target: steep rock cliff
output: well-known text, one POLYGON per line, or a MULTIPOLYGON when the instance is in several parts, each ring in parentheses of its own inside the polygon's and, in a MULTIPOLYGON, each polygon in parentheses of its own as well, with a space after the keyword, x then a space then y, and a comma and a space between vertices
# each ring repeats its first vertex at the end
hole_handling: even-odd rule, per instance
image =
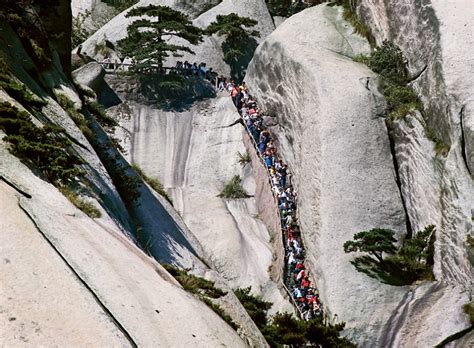
MULTIPOLYGON (((469 300, 466 288, 457 284, 433 284, 429 291, 385 284, 356 270, 349 262, 355 257, 343 253, 342 244, 357 232, 375 227, 392 228, 402 239, 406 231, 406 219, 403 199, 410 202, 406 205, 409 220, 419 214, 414 211, 424 202, 428 202, 423 219, 418 219, 415 229, 425 227, 427 223, 440 223, 431 220, 437 213, 428 214, 432 196, 437 201, 441 198, 436 192, 425 189, 428 182, 438 181, 429 174, 433 169, 431 154, 421 155, 427 159, 417 161, 414 153, 405 153, 402 168, 410 167, 414 161, 425 167, 420 169, 426 182, 413 184, 401 171, 401 191, 398 189, 388 133, 383 116, 383 99, 377 89, 377 77, 365 67, 350 60, 352 56, 369 53, 369 46, 342 18, 342 9, 326 5, 320 5, 294 16, 283 23, 259 46, 249 67, 246 80, 259 103, 278 125, 271 128, 278 140, 280 150, 294 172, 293 182, 298 191, 299 217, 312 271, 321 291, 322 299, 331 315, 338 314, 338 320, 346 322, 347 334, 361 345, 380 346, 400 345, 405 346, 435 345, 447 337, 466 328, 469 322, 460 307, 469 300), (412 305, 414 291, 417 295, 415 300, 419 311, 424 313, 426 322, 420 322, 420 315, 408 315, 406 308, 412 305), (443 323, 442 330, 431 313, 441 313, 457 319, 443 323), (419 201, 416 195, 422 191, 424 195, 419 201), (444 306, 449 297, 451 306, 444 306)), ((441 222, 437 254, 448 256, 445 264, 464 286, 468 285, 462 237, 447 233, 441 222), (451 247, 440 247, 444 242, 451 247), (454 238, 456 242, 446 242, 454 238)), ((453 219, 465 228, 469 222, 465 219, 468 181, 462 174, 459 188, 450 194, 463 205, 460 213, 450 214, 449 220, 453 219)), ((398 161, 402 144, 394 152, 398 161)), ((440 205, 444 205, 447 199, 442 197, 440 205)))
MULTIPOLYGON (((187 111, 180 112, 160 110, 135 101, 130 96, 130 85, 114 79, 111 83, 115 90, 121 91, 120 96, 124 103, 109 109, 110 114, 120 122, 121 127, 117 128, 116 136, 121 140, 130 162, 138 164, 148 176, 159 178, 171 197, 174 206, 192 232, 196 236, 214 267, 234 288, 252 286, 253 292, 275 303, 274 310, 292 310, 288 302, 282 296, 278 288, 278 284, 271 280, 268 270, 273 260, 273 251, 268 230, 258 215, 255 198, 240 199, 227 201, 218 197, 225 184, 235 175, 242 176, 244 186, 250 195, 254 194, 255 184, 251 167, 242 168, 238 162, 238 153, 246 153, 242 140, 242 128, 240 124, 229 127, 238 117, 230 98, 225 94, 216 98, 198 102, 187 111)), ((279 234, 271 239, 280 238, 279 234)))

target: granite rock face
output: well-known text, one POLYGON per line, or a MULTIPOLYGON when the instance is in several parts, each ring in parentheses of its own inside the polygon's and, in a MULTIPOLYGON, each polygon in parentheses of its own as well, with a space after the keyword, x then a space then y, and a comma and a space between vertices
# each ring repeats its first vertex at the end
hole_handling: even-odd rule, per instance
MULTIPOLYGON (((227 200, 218 197, 225 184, 235 175, 241 176, 244 186, 250 195, 254 195, 255 185, 252 170, 248 165, 243 169, 238 162, 238 153, 245 153, 245 148, 242 142, 242 125, 229 126, 239 117, 228 95, 221 95, 214 99, 198 102, 187 111, 179 112, 168 112, 132 101, 123 93, 120 98, 130 101, 109 109, 110 114, 120 122, 116 135, 121 140, 129 161, 138 164, 148 176, 158 178, 170 195, 175 208, 191 231, 197 238, 213 267, 227 280, 232 288, 251 286, 254 292, 275 303, 274 310, 291 310, 289 304, 281 295, 277 283, 271 280, 268 270, 272 263, 272 249, 269 232, 258 216, 255 198, 227 200)), ((117 91, 119 88, 116 81, 111 83, 117 91)))
MULTIPOLYGON (((289 18, 259 46, 249 67, 246 80, 261 107, 278 124, 271 128, 277 138, 281 152, 294 172, 293 183, 298 191, 299 215, 311 269, 321 291, 322 299, 331 315, 338 314, 338 320, 346 322, 346 334, 362 346, 389 346, 393 345, 414 346, 418 344, 435 345, 447 337, 466 328, 468 321, 460 309, 469 300, 470 266, 466 257, 465 237, 471 223, 467 218, 472 180, 464 174, 461 151, 455 150, 460 138, 454 141, 447 159, 441 159, 435 155, 432 142, 426 139, 419 118, 414 116, 396 125, 394 151, 392 156, 389 136, 384 118, 384 101, 377 89, 377 76, 363 65, 353 62, 350 58, 358 54, 367 54, 370 50, 365 39, 356 34, 342 18, 341 8, 319 5, 289 18), (438 281, 422 288, 393 286, 383 283, 357 271, 349 262, 355 257, 344 253, 341 245, 355 233, 375 227, 392 228, 402 239, 410 224, 414 231, 435 223, 439 228, 435 272, 438 281), (414 291, 418 308, 431 324, 421 323, 420 315, 397 315, 403 307, 409 306, 414 291), (459 319, 443 323, 442 330, 432 314, 441 311, 459 319), (439 165, 457 171, 456 178, 437 174, 439 165), (449 306, 444 305, 448 297, 454 302, 449 306), (397 185, 397 167, 400 180, 400 189, 397 185), (394 155, 398 165, 394 166, 394 155)), ((373 5, 374 18, 381 21, 384 17, 380 0, 377 6, 373 5)), ((440 134, 453 127, 440 124, 440 134)), ((421 18, 414 15, 409 19, 421 18)))

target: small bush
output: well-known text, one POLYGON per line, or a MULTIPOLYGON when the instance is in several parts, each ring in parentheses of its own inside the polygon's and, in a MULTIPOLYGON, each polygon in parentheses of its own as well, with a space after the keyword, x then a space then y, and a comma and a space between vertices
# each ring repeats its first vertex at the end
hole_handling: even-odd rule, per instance
POLYGON ((2 59, 0 62, 0 88, 2 88, 13 98, 23 105, 33 107, 40 108, 48 104, 46 101, 38 97, 28 90, 25 85, 17 80, 9 74, 8 68, 5 61, 2 59))
POLYGON ((241 288, 234 290, 236 296, 242 304, 252 319, 261 331, 267 324, 267 312, 271 307, 273 303, 264 301, 261 297, 255 296, 251 294, 251 286, 246 288, 241 288))
POLYGON ((448 155, 450 148, 450 146, 444 143, 441 139, 432 128, 426 127, 425 130, 425 134, 427 138, 433 142, 434 142, 434 149, 437 156, 442 156, 446 157, 448 155))
POLYGON ((76 110, 73 101, 69 99, 66 95, 60 93, 56 93, 55 95, 58 103, 69 115, 74 122, 78 127, 87 139, 91 140, 93 136, 93 133, 89 126, 87 121, 82 113, 76 110))
POLYGON ((229 199, 234 199, 245 198, 249 197, 248 193, 244 189, 241 184, 241 178, 237 175, 236 175, 225 185, 223 191, 217 196, 219 197, 229 199))
POLYGON ((132 167, 143 179, 146 182, 158 193, 162 196, 171 204, 173 204, 172 200, 171 199, 166 191, 164 187, 158 179, 147 176, 139 166, 135 164, 132 164, 132 167))
POLYGON ((30 115, 26 112, 21 111, 8 103, 0 103, 0 128, 8 135, 3 139, 11 144, 11 152, 27 163, 33 164, 46 178, 56 185, 64 184, 73 180, 84 173, 78 166, 85 163, 74 151, 71 146, 71 142, 65 135, 65 131, 60 127, 53 125, 46 125, 41 128, 37 127, 30 119, 30 115))
POLYGON ((383 77, 382 85, 381 85, 385 99, 387 103, 386 113, 389 119, 403 118, 413 110, 423 110, 423 106, 414 89, 408 85, 410 78, 406 66, 407 62, 400 49, 393 44, 387 41, 380 47, 376 48, 370 56, 360 55, 353 57, 355 61, 366 64, 369 68, 383 77))
POLYGON ((100 210, 95 207, 92 203, 84 201, 84 200, 79 197, 76 193, 71 190, 67 188, 64 187, 60 189, 60 190, 66 198, 68 198, 70 202, 82 211, 87 215, 92 218, 99 218, 102 216, 100 210))
POLYGON ((96 102, 92 101, 88 101, 86 104, 88 109, 95 117, 99 123, 100 124, 105 128, 112 128, 118 125, 117 121, 115 121, 112 117, 108 116, 103 106, 96 102))
POLYGON ((343 6, 343 18, 348 22, 349 22, 354 29, 354 31, 363 37, 366 38, 371 46, 375 46, 375 39, 369 26, 366 24, 358 17, 356 12, 352 8, 350 4, 350 0, 338 0, 337 3, 343 6))
POLYGON ((214 286, 214 282, 209 281, 203 278, 190 274, 186 271, 173 266, 168 264, 163 264, 163 267, 182 285, 185 290, 190 292, 194 294, 205 296, 213 298, 218 298, 226 295, 226 292, 214 286))
POLYGON ((318 347, 327 348, 337 347, 342 348, 352 348, 356 346, 346 338, 338 336, 345 326, 344 323, 333 325, 322 325, 318 319, 312 319, 307 321, 294 318, 291 314, 285 313, 278 313, 272 317, 271 324, 265 327, 262 332, 271 347, 280 347, 285 345, 318 347))
POLYGON ((237 153, 238 159, 239 164, 243 167, 252 160, 249 153, 247 149, 243 154, 239 152, 237 153))
POLYGON ((209 298, 203 297, 200 299, 210 308, 235 330, 237 331, 239 328, 238 324, 236 324, 228 314, 218 305, 212 302, 209 298))

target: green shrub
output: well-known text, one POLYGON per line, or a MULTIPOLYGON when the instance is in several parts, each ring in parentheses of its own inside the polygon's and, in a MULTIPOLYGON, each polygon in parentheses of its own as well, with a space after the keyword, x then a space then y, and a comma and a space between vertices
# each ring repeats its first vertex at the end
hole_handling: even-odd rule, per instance
POLYGON ((203 278, 190 274, 186 271, 173 266, 168 264, 163 264, 163 267, 182 285, 185 290, 190 292, 194 294, 205 296, 212 298, 218 298, 226 295, 226 292, 214 286, 214 282, 209 281, 203 278))
POLYGON ((251 159, 250 154, 248 150, 246 150, 243 154, 239 152, 237 153, 238 159, 239 164, 243 167, 248 163, 252 160, 251 159))
POLYGON ((434 143, 434 149, 437 156, 441 155, 442 156, 446 157, 448 155, 450 148, 450 146, 443 142, 441 139, 432 128, 426 127, 425 129, 425 133, 426 137, 434 143))
POLYGON ((85 173, 77 167, 85 162, 72 150, 71 142, 65 135, 64 129, 54 125, 46 125, 41 128, 34 125, 28 113, 19 110, 8 103, 3 103, 0 103, 0 127, 7 135, 4 140, 11 143, 11 152, 27 163, 33 164, 46 178, 56 185, 60 185, 71 181, 85 173))
POLYGON ((56 99, 59 105, 69 114, 71 118, 81 131, 88 140, 92 139, 93 133, 89 126, 87 121, 82 113, 77 110, 76 109, 72 100, 69 99, 66 95, 59 93, 55 93, 56 99))
POLYGON ((266 302, 260 297, 251 294, 251 286, 246 288, 241 288, 234 290, 236 296, 242 304, 252 319, 261 331, 267 324, 267 311, 271 308, 272 304, 271 302, 266 302))
POLYGON ((225 185, 222 191, 218 196, 218 197, 230 199, 234 199, 245 198, 249 197, 248 193, 244 189, 241 184, 241 178, 237 175, 236 175, 225 185))
POLYGON ((80 13, 75 17, 72 18, 72 22, 71 41, 72 47, 77 47, 87 39, 92 33, 85 28, 84 24, 87 19, 91 16, 91 12, 87 9, 84 13, 80 13))
POLYGON ((92 101, 88 101, 86 104, 88 109, 95 117, 98 122, 105 128, 112 128, 118 125, 117 121, 115 121, 112 117, 108 116, 103 106, 96 102, 92 101))
POLYGON ((422 111, 423 106, 416 93, 412 87, 408 85, 410 78, 406 66, 407 62, 400 49, 386 40, 381 47, 376 48, 370 56, 359 55, 353 58, 355 61, 366 64, 369 68, 383 77, 383 80, 381 85, 387 105, 386 112, 389 119, 403 118, 410 113, 414 109, 422 111))
POLYGON ((132 164, 132 167, 143 179, 146 182, 158 193, 162 196, 171 204, 173 204, 172 200, 171 199, 166 191, 164 187, 158 179, 147 176, 140 167, 136 164, 132 164))
POLYGON ((69 189, 65 187, 64 187, 60 189, 60 190, 66 198, 68 198, 70 202, 82 211, 87 215, 92 218, 100 218, 101 216, 101 212, 92 203, 84 201, 84 200, 79 197, 76 193, 69 189))
POLYGON ((201 300, 218 315, 235 330, 237 331, 239 328, 238 324, 236 324, 228 314, 218 305, 212 302, 209 298, 203 297, 202 296, 201 300))
POLYGON ((334 325, 324 325, 317 319, 312 319, 307 321, 294 318, 291 314, 285 313, 278 313, 271 319, 271 324, 266 326, 262 331, 267 341, 271 347, 281 347, 285 345, 318 347, 327 348, 337 347, 344 348, 352 348, 356 346, 346 338, 339 336, 340 331, 344 329, 345 323, 334 325))
POLYGON ((6 62, 2 59, 0 59, 0 88, 3 88, 6 92, 10 96, 16 100, 21 104, 27 106, 38 108, 40 108, 48 104, 47 102, 40 98, 35 95, 27 89, 25 85, 13 77, 8 70, 6 62))
POLYGON ((369 26, 366 24, 358 17, 356 12, 352 8, 350 4, 350 0, 338 0, 337 3, 343 6, 343 19, 349 22, 354 29, 354 31, 363 37, 366 38, 371 46, 375 46, 375 39, 369 26))

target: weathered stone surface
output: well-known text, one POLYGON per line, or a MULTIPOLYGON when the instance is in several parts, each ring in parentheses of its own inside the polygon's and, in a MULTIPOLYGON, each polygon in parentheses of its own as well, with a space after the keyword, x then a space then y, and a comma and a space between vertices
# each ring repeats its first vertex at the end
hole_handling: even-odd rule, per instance
POLYGON ((122 139, 129 161, 137 164, 150 176, 159 178, 171 196, 174 205, 186 224, 199 241, 208 257, 222 276, 229 281, 231 288, 252 286, 254 292, 272 300, 278 310, 288 309, 288 302, 283 299, 275 283, 270 280, 268 269, 272 262, 272 251, 269 234, 265 226, 259 218, 254 198, 243 199, 235 201, 225 201, 217 196, 228 181, 235 175, 240 175, 249 193, 253 194, 255 185, 250 171, 239 166, 237 152, 246 152, 241 140, 242 128, 240 124, 227 127, 239 117, 229 97, 225 95, 212 100, 199 102, 188 111, 182 112, 168 112, 132 102, 109 109, 111 114, 120 122, 121 127, 117 127, 117 137, 122 139))
POLYGON ((307 259, 330 316, 337 314, 340 321, 346 322, 347 334, 361 345, 379 345, 378 335, 405 292, 405 288, 386 285, 357 271, 350 263, 354 256, 344 253, 342 246, 356 232, 376 227, 392 228, 402 237, 405 232, 405 218, 399 190, 396 183, 387 130, 383 119, 379 117, 381 102, 376 86, 376 76, 361 64, 355 63, 345 57, 368 52, 368 43, 358 35, 351 34, 352 29, 343 20, 340 8, 321 5, 302 12, 290 18, 278 27, 259 47, 249 67, 246 81, 261 107, 270 115, 275 115, 279 125, 271 128, 277 138, 280 151, 294 173, 292 182, 298 192, 299 218, 307 250, 307 259))
POLYGON ((51 247, 19 205, 20 194, 0 180, 0 221, 2 228, 0 235, 2 259, 0 265, 1 280, 0 285, 0 306, 1 310, 0 321, 1 328, 0 345, 5 346, 31 345, 32 346, 99 345, 130 346, 129 342, 116 325, 97 303, 94 297, 51 247))
MULTIPOLYGON (((0 144, 0 176, 29 194, 32 198, 20 197, 19 205, 23 211, 21 217, 18 209, 14 211, 16 215, 12 233, 20 234, 16 223, 31 219, 35 226, 35 233, 41 233, 51 245, 47 245, 45 253, 53 253, 52 246, 63 260, 53 261, 59 263, 58 276, 65 277, 63 269, 67 266, 75 271, 81 282, 70 275, 65 280, 65 285, 73 289, 82 287, 81 283, 87 284, 89 293, 93 293, 107 309, 111 317, 123 327, 133 341, 140 346, 175 346, 177 336, 182 344, 211 345, 225 344, 231 346, 244 346, 239 336, 213 312, 201 302, 180 288, 162 267, 142 252, 126 238, 117 226, 109 220, 92 220, 76 208, 55 188, 37 177, 5 149, 5 144, 0 144)), ((88 326, 94 324, 93 320, 95 316, 97 334, 104 339, 115 336, 118 344, 124 341, 117 329, 107 329, 107 317, 99 321, 101 309, 97 303, 84 302, 92 296, 74 290, 82 296, 85 308, 77 309, 77 313, 87 316, 88 320, 74 322, 78 327, 76 340, 87 339, 91 332, 86 332, 88 326)), ((39 313, 38 324, 48 329, 55 335, 56 330, 59 334, 64 328, 57 324, 48 324, 48 317, 61 308, 53 306, 50 311, 38 309, 39 313)), ((31 271, 32 264, 15 262, 16 270, 19 274, 31 271)), ((11 217, 2 209, 0 215, 1 226, 11 223, 11 217)), ((61 300, 61 288, 55 288, 57 284, 45 283, 53 293, 57 292, 61 300)), ((66 345, 72 344, 73 340, 61 335, 56 339, 66 345)), ((14 332, 20 330, 22 321, 10 323, 14 332)), ((21 278, 9 278, 11 286, 17 287, 21 278)), ((4 201, 9 202, 13 199, 10 192, 4 201)), ((22 313, 22 318, 27 318, 30 310, 22 313)), ((7 341, 10 346, 16 341, 7 341)), ((7 297, 2 297, 2 301, 8 301, 7 297)))
MULTIPOLYGON (((279 121, 278 127, 274 127, 283 153, 295 173, 294 182, 299 191, 300 219, 309 253, 309 260, 320 284, 323 299, 331 311, 348 324, 348 335, 362 345, 397 346, 437 345, 445 338, 465 329, 470 324, 461 309, 472 291, 472 275, 465 247, 466 232, 471 230, 472 180, 467 174, 462 148, 469 154, 468 142, 462 141, 459 109, 469 125, 469 106, 468 91, 472 91, 470 73, 461 74, 471 63, 449 65, 451 77, 442 77, 440 67, 454 61, 462 60, 464 49, 456 53, 454 43, 448 44, 441 65, 436 36, 429 28, 434 18, 424 11, 433 11, 429 6, 418 7, 406 0, 403 6, 381 1, 373 2, 363 1, 377 25, 379 42, 392 34, 403 49, 407 49, 413 75, 423 71, 425 61, 428 67, 413 84, 427 102, 428 126, 435 130, 450 147, 447 158, 435 154, 433 141, 426 139, 425 121, 417 114, 394 122, 395 154, 399 169, 401 189, 410 223, 415 232, 429 224, 438 225, 434 274, 439 281, 416 287, 401 300, 406 289, 382 284, 356 271, 348 262, 352 258, 342 254, 342 244, 355 232, 377 226, 388 227, 403 232, 404 221, 400 195, 395 185, 387 133, 381 117, 383 104, 378 100, 372 73, 338 55, 352 56, 366 51, 360 44, 354 45, 351 41, 355 38, 334 9, 321 5, 288 19, 260 46, 250 66, 247 81, 264 109, 279 121), (440 323, 439 314, 457 319, 440 323), (406 312, 411 305, 417 307, 415 311, 406 312), (293 32, 305 33, 295 38, 293 32)), ((442 21, 447 26, 456 18, 453 28, 465 25, 466 17, 457 6, 454 16, 442 21)), ((445 40, 459 31, 445 28, 445 40)), ((438 9, 445 15, 452 15, 450 11, 438 9)), ((464 134, 470 130, 463 123, 464 134)))
POLYGON ((102 84, 105 75, 105 71, 100 64, 95 62, 91 62, 72 72, 72 77, 76 83, 83 85, 95 90, 102 84))
MULTIPOLYGON (((423 5, 415 1, 401 1, 396 4, 386 1, 364 1, 360 1, 359 13, 372 29, 378 42, 389 39, 399 46, 408 60, 409 71, 415 78, 413 84, 424 104, 424 121, 419 116, 398 122, 396 139, 397 159, 406 170, 400 171, 400 179, 407 184, 402 191, 404 198, 408 203, 407 210, 414 229, 428 223, 436 224, 438 229, 436 246, 434 271, 437 279, 451 284, 454 290, 447 288, 441 291, 456 291, 462 289, 472 296, 473 282, 473 270, 468 258, 466 243, 467 236, 472 234, 472 213, 474 209, 474 184, 472 178, 472 134, 474 75, 474 61, 471 57, 474 46, 473 36, 472 3, 467 0, 452 2, 433 0, 423 5), (428 130, 437 137, 438 147, 444 147, 449 150, 446 156, 433 153, 433 145, 425 138, 428 130)), ((465 323, 443 323, 453 330, 460 331, 469 324, 465 323)), ((460 305, 450 307, 450 316, 457 316, 462 310, 460 305)))

